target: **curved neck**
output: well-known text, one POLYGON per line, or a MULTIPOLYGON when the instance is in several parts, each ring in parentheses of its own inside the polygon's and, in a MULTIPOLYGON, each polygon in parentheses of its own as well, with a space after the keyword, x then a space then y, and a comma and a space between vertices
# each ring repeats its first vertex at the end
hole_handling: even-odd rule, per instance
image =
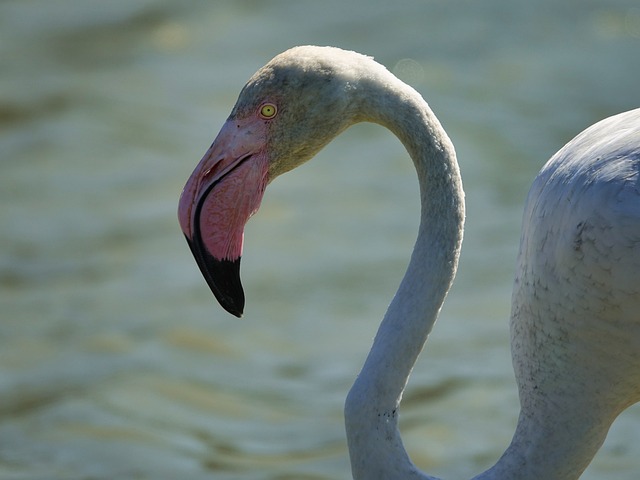
POLYGON ((464 218, 464 197, 461 180, 453 146, 437 119, 420 95, 412 89, 390 75, 384 81, 361 84, 359 90, 362 100, 361 116, 359 120, 378 123, 388 128, 401 140, 415 164, 419 180, 421 196, 421 219, 416 243, 404 278, 382 321, 367 359, 347 398, 345 406, 345 421, 353 475, 354 479, 430 478, 419 472, 409 459, 403 446, 397 426, 398 410, 404 388, 414 364, 434 324, 456 271, 462 238, 464 218))
MULTIPOLYGON (((414 163, 420 184, 421 213, 417 240, 405 275, 382 321, 364 365, 345 401, 345 419, 353 479, 434 479, 420 472, 409 459, 398 429, 398 413, 402 395, 414 365, 435 322, 456 273, 462 240, 465 210, 463 190, 454 147, 432 111, 419 94, 368 57, 330 47, 301 46, 282 53, 257 72, 244 87, 227 123, 232 128, 222 131, 188 183, 180 203, 180 223, 191 245, 194 235, 192 224, 204 221, 195 210, 202 206, 214 183, 232 170, 235 175, 226 188, 237 198, 250 198, 256 207, 264 189, 245 189, 246 172, 234 167, 263 162, 261 186, 306 161, 351 124, 362 121, 375 122, 388 128, 402 141, 414 163), (262 115, 267 102, 275 101, 269 115, 262 115)), ((615 264, 630 251, 632 211, 619 205, 601 211, 616 213, 611 223, 583 221, 582 212, 596 201, 596 197, 585 197, 587 207, 576 208, 582 197, 557 197, 556 192, 537 197, 533 188, 529 212, 535 235, 528 236, 526 216, 521 245, 521 262, 515 284, 511 325, 513 362, 520 392, 521 411, 514 439, 497 464, 475 479, 529 479, 566 480, 578 478, 602 443, 615 416, 640 398, 640 373, 637 335, 628 335, 638 330, 636 290, 627 286, 634 262, 617 272, 607 258, 613 248, 615 264), (558 234, 557 220, 574 219, 563 212, 580 213, 576 236, 568 230, 558 234), (621 225, 625 240, 619 244, 611 240, 619 232, 608 227, 621 225), (603 241, 593 231, 597 229, 607 231, 603 241)), ((571 152, 593 154, 593 145, 604 145, 618 156, 631 151, 620 146, 634 135, 632 128, 611 140, 590 129, 584 144, 584 133, 547 164, 564 191, 585 192, 584 184, 594 185, 593 192, 611 194, 596 181, 603 180, 619 193, 623 187, 616 180, 624 180, 633 198, 635 177, 628 171, 603 173, 588 162, 574 184, 566 180, 581 156, 569 160, 571 152), (567 161, 568 169, 558 167, 559 160, 567 161)), ((249 217, 218 205, 206 219, 213 234, 230 224, 226 216, 249 217)), ((218 263, 214 250, 202 269, 208 282, 218 263)), ((224 307, 235 314, 219 297, 216 286, 209 282, 224 307)), ((539 183, 552 183, 544 172, 539 183)), ((630 164, 637 158, 631 155, 622 159, 630 164)), ((203 232, 195 231, 197 242, 203 232)), ((228 280, 222 271, 222 283, 228 280)))
MULTIPOLYGON (((464 219, 464 196, 453 146, 435 116, 419 94, 390 75, 379 81, 359 85, 360 105, 358 120, 378 123, 390 129, 404 144, 416 167, 421 191, 421 217, 417 240, 404 278, 382 321, 367 359, 347 397, 345 405, 345 420, 353 479, 434 479, 419 471, 407 456, 398 428, 398 412, 402 394, 414 364, 435 322, 455 274, 461 244, 464 219)), ((595 404, 590 400, 600 398, 586 386, 584 391, 575 390, 572 397, 559 385, 531 386, 521 379, 530 377, 529 372, 520 370, 515 361, 516 373, 520 380, 521 413, 513 440, 503 455, 493 467, 478 476, 476 480, 505 479, 571 479, 578 478, 602 443, 611 423, 619 411, 606 402, 595 404)), ((517 344, 536 345, 531 341, 519 337, 517 344)), ((563 378, 569 380, 576 370, 573 365, 563 378)), ((557 371, 558 359, 548 359, 557 371)))

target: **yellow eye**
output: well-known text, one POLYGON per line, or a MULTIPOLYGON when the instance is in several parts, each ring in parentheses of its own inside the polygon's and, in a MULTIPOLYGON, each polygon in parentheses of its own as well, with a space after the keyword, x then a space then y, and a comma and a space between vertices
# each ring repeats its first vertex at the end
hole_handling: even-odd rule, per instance
POLYGON ((270 119, 274 117, 277 113, 277 108, 274 104, 268 103, 261 105, 259 112, 261 117, 265 118, 266 119, 270 119))

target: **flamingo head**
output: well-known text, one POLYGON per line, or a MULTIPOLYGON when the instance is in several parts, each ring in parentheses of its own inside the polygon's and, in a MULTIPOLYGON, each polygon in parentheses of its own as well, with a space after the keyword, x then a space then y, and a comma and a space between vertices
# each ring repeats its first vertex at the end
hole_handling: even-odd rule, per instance
POLYGON ((356 81, 353 66, 367 57, 329 47, 297 47, 279 55, 257 72, 244 87, 228 119, 186 183, 180 199, 178 213, 179 223, 199 267, 213 293, 223 308, 239 317, 244 309, 244 292, 240 281, 239 270, 245 224, 259 207, 267 184, 277 176, 307 161, 334 137, 354 121, 352 91, 356 81))

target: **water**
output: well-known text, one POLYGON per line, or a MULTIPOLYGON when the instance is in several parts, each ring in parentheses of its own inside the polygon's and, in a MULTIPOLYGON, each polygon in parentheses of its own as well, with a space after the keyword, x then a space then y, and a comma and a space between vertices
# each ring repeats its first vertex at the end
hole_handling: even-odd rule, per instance
MULTIPOLYGON (((516 421, 517 401, 508 348, 507 321, 521 210, 528 185, 545 160, 576 133, 602 117, 640 105, 640 11, 635 0, 525 1, 289 1, 259 2, 10 0, 0 3, 0 52, 3 64, 0 97, 0 479, 336 479, 350 476, 342 423, 342 403, 404 269, 417 227, 417 181, 399 141, 379 127, 362 125, 345 133, 309 164, 271 184, 260 213, 247 226, 243 276, 248 300, 245 317, 238 322, 215 304, 178 229, 175 212, 180 188, 224 121, 245 79, 272 56, 296 44, 330 44, 371 54, 423 93, 456 144, 468 200, 468 218, 463 255, 456 284, 407 390, 401 421, 405 442, 414 460, 430 473, 448 478, 467 478, 491 465, 507 445, 516 421)), ((632 408, 615 423, 607 441, 583 478, 632 479, 640 472, 640 410, 632 408)))

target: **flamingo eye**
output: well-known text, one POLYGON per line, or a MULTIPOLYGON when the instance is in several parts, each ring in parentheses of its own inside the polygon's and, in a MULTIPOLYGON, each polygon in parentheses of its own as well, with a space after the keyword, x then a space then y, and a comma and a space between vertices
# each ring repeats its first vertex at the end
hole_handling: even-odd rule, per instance
POLYGON ((260 116, 265 119, 270 119, 276 116, 277 112, 277 106, 271 103, 265 103, 260 107, 259 112, 260 116))

